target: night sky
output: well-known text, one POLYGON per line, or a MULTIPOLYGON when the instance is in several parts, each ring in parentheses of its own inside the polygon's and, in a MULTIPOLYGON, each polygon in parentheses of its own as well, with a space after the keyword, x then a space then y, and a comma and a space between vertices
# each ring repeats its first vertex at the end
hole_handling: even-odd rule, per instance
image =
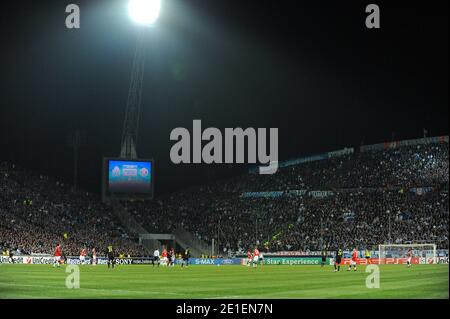
MULTIPOLYGON (((204 127, 274 127, 279 128, 279 158, 285 159, 360 145, 390 141, 393 133, 396 139, 419 138, 426 127, 430 136, 449 135, 448 1, 296 1, 165 0, 157 26, 147 32, 147 54, 138 147, 138 155, 143 158, 154 158, 156 162, 156 196, 192 185, 240 173, 245 166, 193 164, 173 165, 168 153, 174 143, 169 140, 171 129, 181 126, 192 130, 192 119, 201 119, 204 127), (367 29, 365 7, 371 3, 379 4, 381 11, 381 30, 367 29)), ((73 130, 81 130, 87 138, 80 151, 79 183, 82 188, 99 193, 102 156, 119 156, 123 122, 138 26, 129 19, 126 0, 24 1, 3 5, 0 23, 1 47, 0 158, 71 182, 73 165, 72 151, 67 141, 73 130), (65 26, 65 7, 70 3, 79 4, 81 11, 81 28, 69 30, 65 26)))

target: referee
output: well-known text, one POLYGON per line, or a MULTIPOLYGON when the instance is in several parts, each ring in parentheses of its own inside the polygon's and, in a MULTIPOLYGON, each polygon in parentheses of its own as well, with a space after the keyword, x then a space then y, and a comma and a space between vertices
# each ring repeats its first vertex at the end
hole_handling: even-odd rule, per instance
POLYGON ((321 253, 321 268, 324 267, 325 263, 326 265, 327 252, 324 248, 321 253))
POLYGON ((183 258, 182 269, 184 266, 188 267, 190 255, 190 252, 189 247, 187 247, 184 253, 183 258))
POLYGON ((334 271, 340 271, 340 266, 342 258, 343 253, 341 249, 339 247, 336 252, 335 258, 334 271))
POLYGON ((367 264, 371 264, 370 258, 371 258, 370 252, 366 247, 365 252, 365 256, 367 264))
POLYGON ((107 259, 108 269, 111 267, 114 268, 115 262, 114 255, 114 251, 112 245, 109 245, 107 249, 107 255, 108 261, 107 259))

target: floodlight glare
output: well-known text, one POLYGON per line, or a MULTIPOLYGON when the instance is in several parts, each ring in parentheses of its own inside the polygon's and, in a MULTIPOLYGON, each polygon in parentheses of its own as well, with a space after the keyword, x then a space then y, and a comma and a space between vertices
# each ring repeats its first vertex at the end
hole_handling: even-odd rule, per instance
POLYGON ((132 18, 132 20, 139 24, 145 25, 149 26, 155 23, 159 16, 161 7, 161 0, 130 0, 128 8, 130 17, 132 18))

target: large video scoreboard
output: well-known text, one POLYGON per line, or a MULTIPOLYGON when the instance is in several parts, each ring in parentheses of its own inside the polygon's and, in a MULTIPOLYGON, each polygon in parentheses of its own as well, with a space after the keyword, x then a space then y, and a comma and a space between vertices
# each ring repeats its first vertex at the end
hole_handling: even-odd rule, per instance
POLYGON ((103 165, 103 169, 102 194, 103 200, 107 200, 112 197, 120 199, 153 199, 154 177, 154 164, 153 160, 135 159, 131 160, 118 158, 104 158, 103 165))

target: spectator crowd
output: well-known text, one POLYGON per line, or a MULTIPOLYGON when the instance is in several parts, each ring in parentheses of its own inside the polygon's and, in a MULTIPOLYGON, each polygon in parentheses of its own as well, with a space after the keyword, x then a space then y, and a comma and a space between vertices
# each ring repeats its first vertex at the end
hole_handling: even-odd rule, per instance
POLYGON ((295 250, 310 251, 338 245, 348 248, 355 246, 375 248, 378 244, 418 242, 435 243, 441 248, 448 248, 448 180, 449 148, 448 143, 433 143, 435 144, 407 146, 391 149, 358 153, 281 168, 276 174, 270 175, 249 174, 174 194, 150 203, 135 203, 128 206, 128 210, 140 221, 149 232, 169 233, 178 227, 188 230, 200 239, 210 243, 213 238, 220 245, 221 253, 245 251, 256 243, 270 251, 283 250, 295 250), (299 195, 243 197, 244 192, 273 192, 292 190, 323 190, 333 194, 323 197, 309 196, 306 191, 299 195))
MULTIPOLYGON (((167 195, 150 202, 125 202, 126 212, 151 233, 173 233, 178 227, 188 231, 204 242, 216 241, 222 254, 241 253, 256 244, 270 251, 316 251, 326 247, 364 247, 373 248, 382 243, 435 243, 439 248, 448 249, 449 221, 448 181, 449 165, 449 142, 405 146, 389 149, 354 153, 280 168, 276 174, 270 175, 249 174, 167 195), (285 194, 258 196, 258 192, 273 192, 284 190, 285 194), (311 196, 307 191, 327 191, 321 196, 311 196), (298 193, 286 193, 293 190, 304 190, 298 193), (253 196, 242 196, 247 192, 252 192, 253 196)), ((102 203, 96 196, 84 192, 72 192, 70 186, 4 162, 0 167, 0 248, 10 248, 22 253, 52 253, 56 243, 61 242, 67 255, 77 255, 83 247, 96 247, 101 253, 110 243, 126 255, 139 256, 148 254, 124 228, 110 206, 102 203)))
POLYGON ((56 243, 60 243, 64 254, 78 256, 83 246, 90 250, 95 247, 101 256, 109 245, 113 245, 117 251, 129 255, 141 256, 144 252, 142 247, 131 240, 113 213, 111 208, 101 203, 97 197, 85 192, 72 192, 71 187, 42 175, 5 163, 0 163, 0 248, 12 250, 16 253, 29 254, 46 254, 53 253, 56 243))

